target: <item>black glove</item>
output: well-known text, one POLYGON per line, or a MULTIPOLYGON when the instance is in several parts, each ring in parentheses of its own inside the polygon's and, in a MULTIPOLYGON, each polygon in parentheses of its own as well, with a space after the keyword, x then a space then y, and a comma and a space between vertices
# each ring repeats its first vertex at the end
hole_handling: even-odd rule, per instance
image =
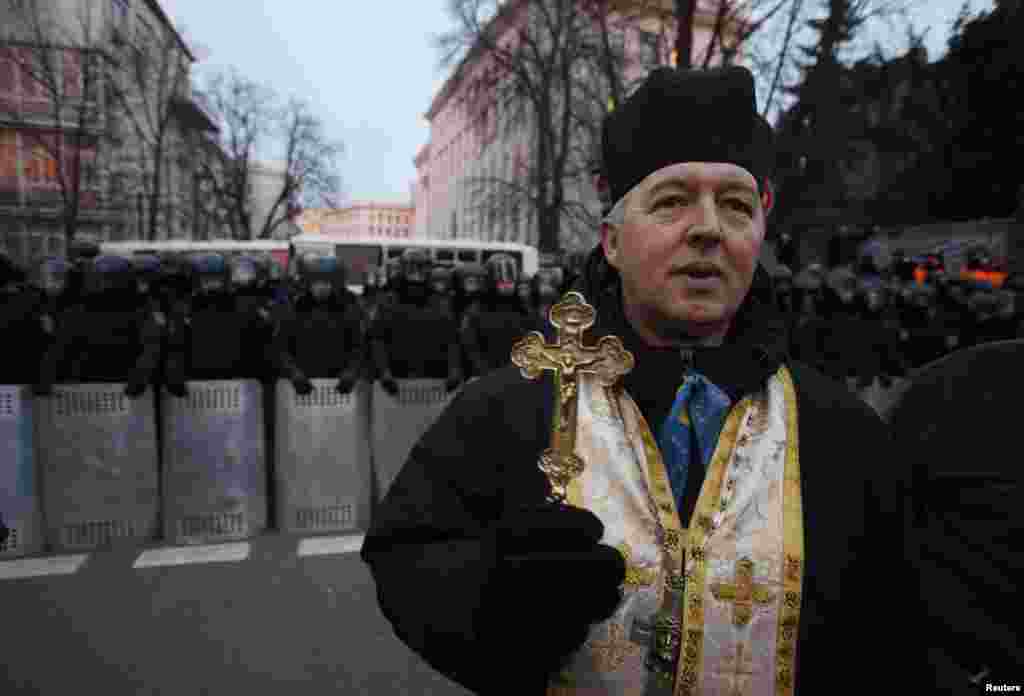
POLYGON ((313 385, 310 379, 301 373, 298 373, 292 377, 291 381, 296 392, 300 395, 304 396, 310 394, 313 390, 313 385))
POLYGON ((565 505, 547 505, 510 511, 493 529, 495 565, 482 589, 480 605, 475 617, 476 638, 483 643, 496 645, 508 639, 520 652, 519 664, 534 666, 545 674, 557 672, 568 658, 586 641, 591 625, 609 618, 622 600, 621 586, 626 574, 625 560, 615 548, 599 543, 605 527, 593 512, 565 505))
POLYGON ((450 393, 456 389, 463 381, 463 376, 461 372, 452 372, 445 382, 445 388, 446 392, 450 393))
POLYGON ((392 377, 384 377, 380 379, 380 384, 383 390, 392 396, 396 398, 400 390, 397 381, 392 377))
POLYGON ((124 389, 124 393, 131 398, 136 398, 142 395, 146 391, 147 385, 144 380, 134 378, 129 380, 124 389))
POLYGON ((173 382, 169 382, 165 385, 168 392, 177 398, 185 398, 188 394, 188 390, 184 382, 175 381, 173 382))
POLYGON ((335 389, 342 395, 352 392, 357 381, 355 377, 344 375, 340 377, 335 389))
POLYGON ((35 396, 46 397, 52 396, 53 392, 53 384, 49 382, 40 382, 33 385, 33 393, 35 396))

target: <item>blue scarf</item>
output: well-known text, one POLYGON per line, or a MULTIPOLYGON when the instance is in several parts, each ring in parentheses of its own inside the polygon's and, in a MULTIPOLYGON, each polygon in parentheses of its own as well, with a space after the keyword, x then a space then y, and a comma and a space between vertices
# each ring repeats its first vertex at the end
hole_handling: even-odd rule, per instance
MULTIPOLYGON (((683 501, 689 466, 699 466, 706 470, 715 449, 731 404, 729 396, 698 372, 690 370, 686 375, 667 418, 662 426, 658 444, 664 459, 679 514, 684 514, 683 501)), ((681 520, 685 527, 690 520, 681 520)))

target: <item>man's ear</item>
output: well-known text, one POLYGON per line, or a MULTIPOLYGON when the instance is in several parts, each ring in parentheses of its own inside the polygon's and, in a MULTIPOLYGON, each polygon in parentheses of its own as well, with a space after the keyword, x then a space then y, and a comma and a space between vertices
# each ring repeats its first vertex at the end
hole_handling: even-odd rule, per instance
POLYGON ((765 178, 762 183, 761 198, 761 202, 766 218, 770 213, 775 206, 775 194, 773 184, 769 178, 765 178))
POLYGON ((618 265, 617 265, 621 232, 620 227, 603 223, 601 227, 602 238, 601 243, 607 263, 618 271, 618 265))

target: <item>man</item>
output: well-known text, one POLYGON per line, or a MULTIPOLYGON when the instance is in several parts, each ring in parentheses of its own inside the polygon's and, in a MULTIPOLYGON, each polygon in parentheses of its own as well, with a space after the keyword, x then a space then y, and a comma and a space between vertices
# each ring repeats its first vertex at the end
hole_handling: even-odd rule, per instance
POLYGON ((66 308, 57 318, 55 335, 46 352, 42 355, 38 377, 34 389, 37 396, 52 396, 54 383, 98 383, 125 382, 125 394, 133 398, 141 397, 157 376, 165 332, 166 321, 149 307, 140 307, 136 290, 135 273, 128 258, 101 254, 87 262, 83 277, 83 303, 66 308))
POLYGON ((454 316, 429 308, 430 293, 429 276, 431 263, 426 251, 408 248, 401 256, 400 274, 394 279, 399 294, 394 303, 383 307, 370 329, 367 339, 370 344, 374 373, 382 388, 393 397, 399 394, 398 379, 444 379, 447 392, 452 392, 463 382, 462 353, 458 340, 458 327, 454 316))
POLYGON ((576 286, 598 313, 586 343, 608 334, 619 336, 636 361, 619 388, 607 388, 581 373, 575 450, 587 463, 566 504, 549 504, 550 485, 536 464, 552 433, 553 381, 532 382, 510 366, 467 386, 415 448, 377 512, 361 553, 376 579, 380 607, 401 639, 447 676, 481 694, 752 694, 887 693, 887 683, 918 680, 915 627, 918 590, 905 560, 902 468, 886 458, 890 442, 883 422, 847 389, 785 355, 783 323, 776 309, 753 299, 769 280, 757 263, 770 208, 771 129, 757 113, 752 76, 744 67, 705 71, 657 70, 604 124, 603 158, 615 206, 576 286))
POLYGON ((336 388, 339 393, 346 394, 351 392, 362 375, 365 354, 362 332, 364 322, 361 310, 355 302, 344 302, 337 291, 346 284, 346 270, 334 257, 309 254, 300 259, 299 276, 304 291, 281 324, 275 336, 274 361, 282 377, 291 381, 297 393, 307 396, 313 389, 312 378, 337 378, 336 388))
POLYGON ((488 295, 485 303, 469 309, 463 317, 460 328, 461 342, 469 359, 473 376, 481 377, 508 364, 509 356, 515 343, 533 328, 529 312, 525 310, 516 293, 516 284, 519 271, 514 258, 506 254, 495 254, 485 263, 488 279, 488 295))

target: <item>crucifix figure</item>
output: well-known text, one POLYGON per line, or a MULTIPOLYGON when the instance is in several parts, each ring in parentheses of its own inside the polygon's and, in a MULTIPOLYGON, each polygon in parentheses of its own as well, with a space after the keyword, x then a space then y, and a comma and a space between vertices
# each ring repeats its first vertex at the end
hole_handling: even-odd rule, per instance
POLYGON ((729 674, 731 684, 730 687, 729 696, 744 696, 743 682, 744 678, 751 678, 754 674, 753 663, 749 655, 746 650, 746 646, 742 641, 737 645, 735 658, 729 661, 735 660, 733 667, 729 674))
POLYGON ((712 594, 716 599, 733 602, 733 622, 738 627, 744 627, 752 618, 754 604, 766 604, 774 600, 774 595, 768 591, 768 586, 753 583, 753 576, 754 564, 750 559, 745 557, 738 560, 736 564, 736 576, 735 583, 713 583, 710 588, 712 594))
POLYGON ((551 502, 565 502, 569 482, 582 473, 585 464, 575 453, 577 399, 578 395, 578 372, 595 373, 603 387, 612 387, 634 367, 634 357, 616 336, 604 336, 594 346, 583 345, 582 335, 595 321, 596 311, 579 292, 569 292, 549 310, 549 321, 557 330, 556 342, 548 345, 540 332, 530 332, 514 345, 510 358, 526 379, 535 380, 545 371, 553 371, 555 380, 555 404, 550 447, 541 454, 540 466, 552 484, 551 502))

